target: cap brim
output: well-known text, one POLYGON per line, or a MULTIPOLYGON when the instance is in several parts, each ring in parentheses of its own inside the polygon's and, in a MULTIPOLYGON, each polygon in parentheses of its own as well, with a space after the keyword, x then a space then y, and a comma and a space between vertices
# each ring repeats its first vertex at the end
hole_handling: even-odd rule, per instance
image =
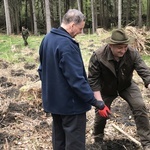
POLYGON ((105 41, 106 43, 111 44, 131 44, 135 42, 135 38, 134 38, 130 36, 128 36, 129 38, 129 40, 125 41, 115 41, 110 38, 112 37, 108 37, 105 41))

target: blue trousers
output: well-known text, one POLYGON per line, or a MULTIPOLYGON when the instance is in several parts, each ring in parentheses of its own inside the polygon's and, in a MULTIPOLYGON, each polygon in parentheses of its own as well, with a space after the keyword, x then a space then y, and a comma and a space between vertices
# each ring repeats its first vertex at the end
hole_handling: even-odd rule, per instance
POLYGON ((85 150, 85 139, 86 121, 86 113, 82 113, 84 114, 72 115, 60 115, 52 114, 53 119, 52 134, 52 138, 53 150, 85 150))

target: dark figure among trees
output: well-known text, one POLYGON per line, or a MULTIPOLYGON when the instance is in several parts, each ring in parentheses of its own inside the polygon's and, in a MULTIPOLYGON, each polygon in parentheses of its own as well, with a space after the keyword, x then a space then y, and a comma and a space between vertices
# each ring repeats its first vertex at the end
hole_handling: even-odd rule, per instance
POLYGON ((27 29, 23 26, 22 29, 22 37, 24 41, 24 45, 27 46, 28 44, 27 40, 29 35, 29 30, 27 29))

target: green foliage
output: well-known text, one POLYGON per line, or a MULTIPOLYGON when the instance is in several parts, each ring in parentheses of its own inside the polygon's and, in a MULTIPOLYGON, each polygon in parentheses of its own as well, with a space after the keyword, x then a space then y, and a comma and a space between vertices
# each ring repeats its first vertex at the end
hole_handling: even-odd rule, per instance
POLYGON ((148 55, 142 55, 142 57, 145 62, 149 67, 150 65, 150 56, 148 55))
POLYGON ((143 10, 142 8, 143 11, 143 14, 146 14, 147 12, 147 0, 143 0, 142 3, 143 8, 142 6, 143 10))

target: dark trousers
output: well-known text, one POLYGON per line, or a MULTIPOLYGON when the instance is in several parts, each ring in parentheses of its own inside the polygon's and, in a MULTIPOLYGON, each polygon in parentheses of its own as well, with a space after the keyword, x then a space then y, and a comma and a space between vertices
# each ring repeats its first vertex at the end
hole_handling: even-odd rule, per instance
POLYGON ((27 38, 28 40, 28 36, 24 35, 22 35, 23 41, 24 39, 24 44, 25 46, 28 45, 27 38))
MULTIPOLYGON (((132 83, 130 87, 119 93, 122 98, 128 103, 132 111, 136 125, 137 129, 137 132, 140 138, 141 142, 143 146, 150 145, 150 126, 148 117, 147 112, 147 110, 143 101, 142 96, 140 90, 135 83, 132 83)), ((95 123, 94 126, 94 133, 96 143, 97 141, 102 139, 102 135, 104 134, 104 130, 106 123, 106 119, 99 116, 96 109, 95 123)), ((110 108, 111 104, 113 101, 117 96, 106 96, 102 95, 106 105, 110 108)))
POLYGON ((85 139, 86 121, 86 113, 82 113, 84 114, 72 115, 60 115, 52 114, 53 120, 52 134, 52 138, 53 150, 85 150, 85 139))

